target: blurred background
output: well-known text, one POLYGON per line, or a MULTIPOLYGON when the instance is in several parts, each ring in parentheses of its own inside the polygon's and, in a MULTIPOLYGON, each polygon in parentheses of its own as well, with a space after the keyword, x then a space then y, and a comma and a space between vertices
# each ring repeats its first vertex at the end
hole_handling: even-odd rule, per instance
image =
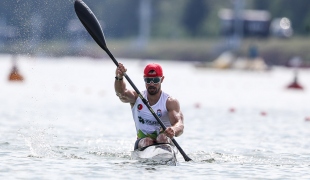
MULTIPOLYGON (((234 68, 267 69, 274 65, 309 67, 310 63, 310 35, 310 13, 308 9, 310 1, 306 0, 293 1, 289 0, 165 0, 85 0, 84 2, 91 8, 101 23, 109 48, 117 58, 155 59, 193 61, 200 67, 210 66, 218 68, 234 68), (254 59, 252 66, 247 62, 254 59)), ((0 0, 0 53, 13 54, 26 54, 32 56, 88 56, 98 59, 108 56, 95 43, 78 20, 73 7, 74 0, 0 0)))
POLYGON ((115 66, 107 55, 94 41, 79 21, 74 10, 74 0, 0 0, 0 156, 2 161, 0 177, 19 179, 27 177, 31 179, 90 179, 106 177, 145 177, 149 175, 153 179, 163 174, 173 177, 204 179, 207 175, 216 179, 232 178, 239 179, 266 179, 266 174, 272 179, 309 179, 310 155, 310 90, 310 0, 82 0, 89 6, 100 22, 109 48, 117 60, 124 63, 128 69, 128 73, 137 87, 142 91, 145 86, 141 73, 148 62, 159 62, 163 67, 166 76, 163 90, 170 93, 180 101, 186 124, 186 133, 177 139, 182 147, 197 163, 183 164, 181 168, 149 167, 141 166, 128 160, 136 135, 128 104, 120 103, 113 87, 115 80, 115 66))

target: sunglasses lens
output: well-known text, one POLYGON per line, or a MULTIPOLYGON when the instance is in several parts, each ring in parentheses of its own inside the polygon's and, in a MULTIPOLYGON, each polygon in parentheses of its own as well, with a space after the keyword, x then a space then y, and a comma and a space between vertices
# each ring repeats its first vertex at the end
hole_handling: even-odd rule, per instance
POLYGON ((148 78, 144 78, 144 81, 148 84, 150 84, 152 82, 155 84, 159 83, 161 79, 162 78, 156 77, 152 78, 146 77, 148 78))
POLYGON ((149 84, 150 83, 150 79, 148 78, 144 78, 145 83, 149 84))
POLYGON ((153 82, 156 84, 160 82, 160 78, 159 77, 155 77, 154 79, 153 77, 153 82))

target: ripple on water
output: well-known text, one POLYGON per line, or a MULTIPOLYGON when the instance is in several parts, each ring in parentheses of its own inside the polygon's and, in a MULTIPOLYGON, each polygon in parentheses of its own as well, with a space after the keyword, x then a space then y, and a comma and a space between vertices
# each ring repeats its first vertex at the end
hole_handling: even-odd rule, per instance
POLYGON ((124 152, 113 152, 97 151, 88 151, 88 153, 96 156, 108 157, 108 158, 112 157, 123 158, 130 158, 130 155, 128 153, 124 152))
MULTIPOLYGON (((278 166, 285 167, 283 166, 289 167, 310 166, 310 161, 306 159, 301 158, 297 155, 291 154, 286 154, 282 156, 280 156, 276 154, 269 154, 269 156, 265 154, 233 154, 218 152, 208 152, 201 151, 194 153, 193 153, 189 155, 193 158, 194 162, 207 163, 214 163, 225 164, 230 163, 242 165, 246 165, 259 166, 261 165, 266 166, 271 166, 278 167, 278 166)), ((254 151, 252 152, 256 152, 258 151, 254 151)))

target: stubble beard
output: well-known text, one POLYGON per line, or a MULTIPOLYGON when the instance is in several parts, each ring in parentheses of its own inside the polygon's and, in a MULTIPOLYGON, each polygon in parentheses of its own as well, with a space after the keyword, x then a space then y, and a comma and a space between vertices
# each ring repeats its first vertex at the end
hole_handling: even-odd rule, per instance
POLYGON ((155 86, 150 86, 150 88, 149 86, 147 90, 150 95, 156 95, 160 90, 160 86, 159 88, 153 87, 155 86))

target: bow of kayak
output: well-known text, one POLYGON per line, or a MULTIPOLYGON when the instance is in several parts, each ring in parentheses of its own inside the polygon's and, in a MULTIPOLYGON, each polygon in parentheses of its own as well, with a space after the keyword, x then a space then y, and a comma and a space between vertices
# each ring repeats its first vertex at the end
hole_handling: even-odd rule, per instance
POLYGON ((163 164, 169 164, 176 165, 177 161, 176 155, 178 152, 176 147, 170 144, 157 144, 149 146, 148 146, 131 152, 131 158, 137 160, 145 162, 151 162, 163 164))

